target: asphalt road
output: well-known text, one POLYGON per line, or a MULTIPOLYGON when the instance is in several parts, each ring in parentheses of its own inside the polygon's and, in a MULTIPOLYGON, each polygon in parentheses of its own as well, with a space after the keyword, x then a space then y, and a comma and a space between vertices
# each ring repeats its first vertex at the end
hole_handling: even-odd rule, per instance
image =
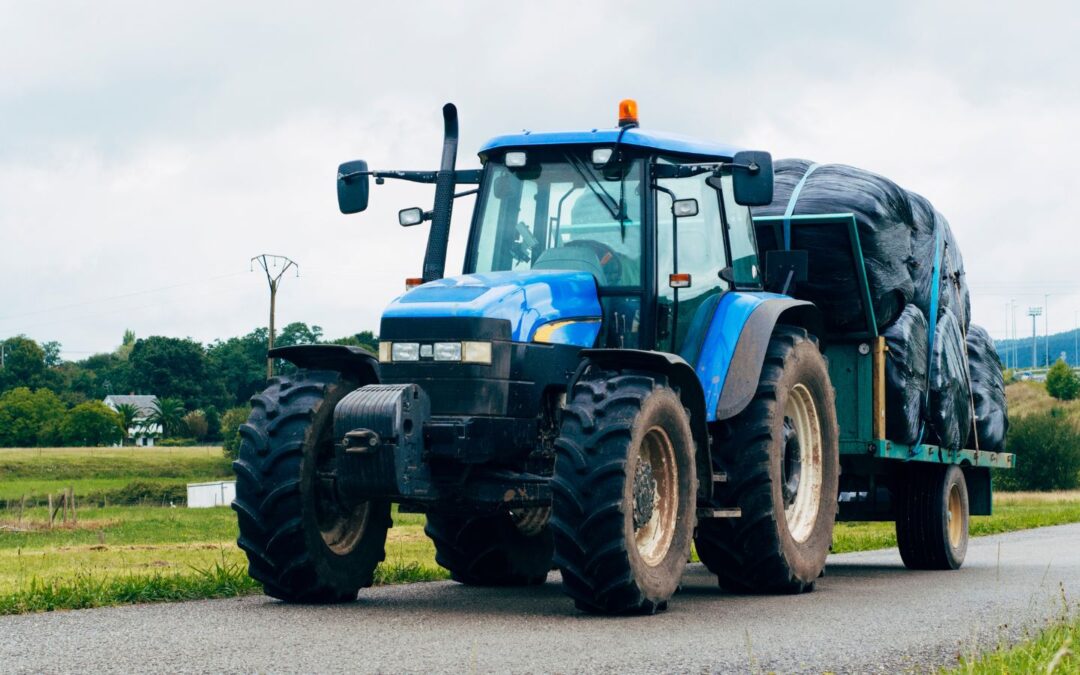
POLYGON ((1023 630, 1061 612, 1062 598, 1080 599, 1080 523, 971 540, 966 566, 958 572, 912 572, 904 569, 896 549, 832 556, 815 592, 795 597, 753 597, 722 594, 702 566, 692 565, 669 610, 653 617, 603 618, 579 614, 562 594, 555 574, 545 586, 521 590, 476 589, 442 582, 368 589, 355 604, 331 607, 287 606, 264 597, 123 607, 0 618, 0 672, 240 671, 477 672, 661 672, 820 671, 859 672, 922 670, 955 663, 959 654, 1019 636, 1023 630))

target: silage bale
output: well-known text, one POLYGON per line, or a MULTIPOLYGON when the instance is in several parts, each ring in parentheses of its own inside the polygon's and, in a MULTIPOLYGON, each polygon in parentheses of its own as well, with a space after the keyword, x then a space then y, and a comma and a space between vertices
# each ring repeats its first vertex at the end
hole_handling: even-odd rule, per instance
POLYGON ((942 257, 939 273, 939 308, 949 307, 965 329, 970 325, 971 307, 962 254, 947 220, 924 196, 908 191, 913 217, 913 226, 911 238, 912 254, 908 264, 914 287, 912 302, 920 308, 925 316, 929 317, 931 303, 932 273, 934 260, 937 230, 942 230, 942 257))
MULTIPOLYGON (((915 290, 907 264, 912 257, 911 243, 912 215, 906 192, 890 180, 871 172, 840 164, 819 165, 807 178, 794 205, 793 215, 851 213, 855 215, 877 326, 886 326, 898 317, 915 290)), ((793 234, 793 248, 808 250, 808 281, 798 284, 798 295, 820 306, 830 328, 836 332, 864 329, 863 311, 860 304, 851 299, 861 297, 859 278, 851 263, 851 255, 846 233, 834 228, 799 228, 797 242, 793 234)), ((770 205, 754 209, 754 216, 784 216, 792 194, 812 163, 802 159, 783 159, 775 162, 774 199, 770 205)))
POLYGON ((967 334, 966 344, 972 396, 974 404, 975 418, 973 433, 978 442, 978 449, 996 452, 1005 451, 1005 440, 1008 427, 1007 404, 1004 379, 999 358, 993 340, 984 328, 972 324, 967 334))
POLYGON ((920 309, 913 304, 909 304, 895 321, 884 329, 882 333, 886 342, 885 380, 886 434, 889 439, 906 444, 917 443, 922 425, 928 379, 928 327, 926 319, 920 309))
POLYGON ((927 442, 952 450, 963 448, 967 442, 972 423, 970 389, 966 359, 966 343, 958 320, 950 308, 944 308, 940 313, 935 330, 933 347, 930 357, 930 387, 927 442))

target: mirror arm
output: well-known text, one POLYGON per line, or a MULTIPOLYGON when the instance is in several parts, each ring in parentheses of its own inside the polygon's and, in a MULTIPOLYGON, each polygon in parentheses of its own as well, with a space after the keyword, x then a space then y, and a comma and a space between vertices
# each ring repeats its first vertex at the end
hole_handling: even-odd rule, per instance
POLYGON ((457 198, 475 194, 478 194, 479 188, 472 189, 457 193, 454 194, 454 197, 457 198))

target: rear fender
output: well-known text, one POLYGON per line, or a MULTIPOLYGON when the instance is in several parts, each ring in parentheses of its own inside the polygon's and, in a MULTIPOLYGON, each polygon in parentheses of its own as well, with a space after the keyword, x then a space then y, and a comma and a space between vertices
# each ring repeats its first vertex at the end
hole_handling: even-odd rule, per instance
POLYGON ((775 326, 780 323, 803 327, 819 339, 819 348, 824 335, 823 320, 818 308, 809 302, 774 294, 758 293, 728 293, 718 304, 711 322, 708 326, 697 355, 695 371, 703 389, 708 422, 732 418, 749 404, 756 392, 767 349, 775 326))
POLYGON ((355 346, 324 344, 326 345, 299 345, 276 348, 268 352, 268 357, 286 360, 300 368, 315 370, 327 370, 339 372, 358 381, 360 386, 379 382, 379 365, 377 359, 368 351, 355 346))
POLYGON ((590 364, 602 369, 619 370, 629 369, 653 372, 665 377, 672 388, 677 391, 683 404, 690 412, 690 424, 695 444, 695 461, 699 478, 699 497, 711 498, 712 481, 708 478, 712 475, 704 393, 701 384, 692 367, 680 356, 661 352, 629 349, 587 349, 581 351, 582 358, 590 364))

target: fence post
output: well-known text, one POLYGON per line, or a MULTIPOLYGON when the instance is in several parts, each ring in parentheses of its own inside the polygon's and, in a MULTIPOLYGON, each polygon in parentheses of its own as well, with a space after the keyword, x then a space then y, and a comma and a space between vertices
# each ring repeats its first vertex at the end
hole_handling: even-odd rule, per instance
POLYGON ((21 524, 25 507, 26 499, 25 493, 21 498, 20 503, 18 520, 18 524, 21 528, 21 524))
POLYGON ((53 508, 53 497, 52 493, 48 493, 48 512, 49 522, 48 526, 51 530, 53 523, 55 512, 53 508))

